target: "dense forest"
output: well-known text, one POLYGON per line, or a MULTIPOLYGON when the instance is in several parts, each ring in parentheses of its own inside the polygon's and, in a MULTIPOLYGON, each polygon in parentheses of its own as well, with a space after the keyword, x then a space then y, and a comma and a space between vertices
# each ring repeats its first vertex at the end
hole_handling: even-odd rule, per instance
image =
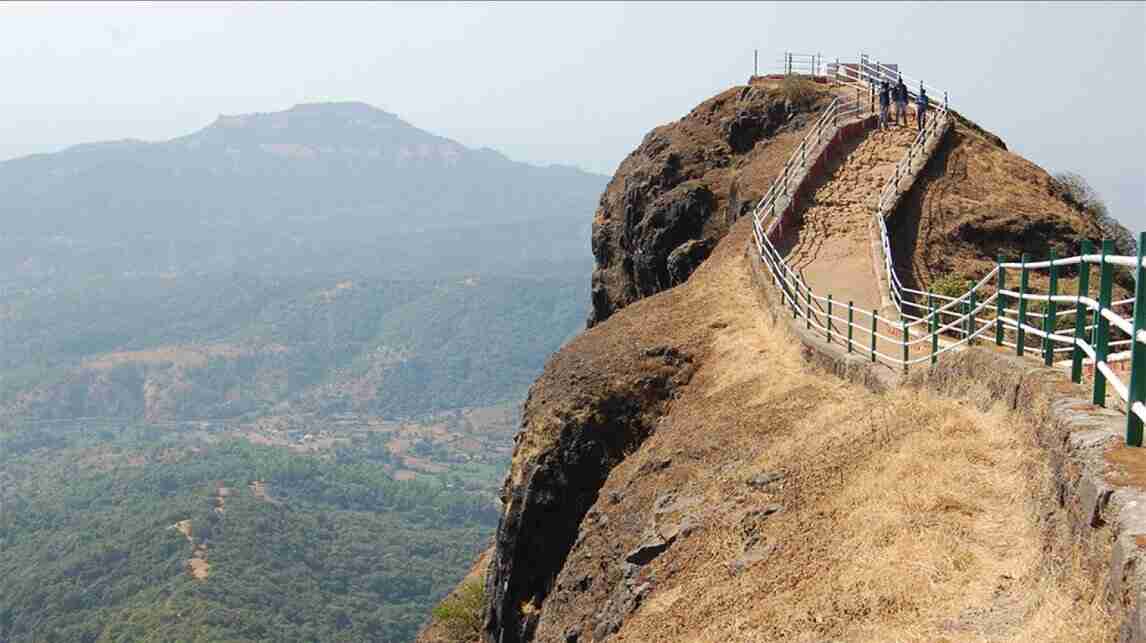
POLYGON ((490 537, 498 516, 493 490, 505 470, 513 413, 469 409, 513 408, 552 351, 581 326, 587 297, 582 280, 483 278, 425 281, 380 280, 358 275, 229 275, 98 277, 11 290, 3 303, 0 362, 0 641, 409 641, 490 537))
POLYGON ((41 419, 95 416, 166 418, 222 418, 258 415, 287 405, 292 411, 322 413, 356 412, 395 417, 520 399, 547 356, 582 325, 586 296, 584 280, 488 278, 443 281, 382 281, 351 275, 273 277, 218 275, 177 278, 91 279, 10 293, 0 309, 0 415, 41 419))
POLYGON ((385 471, 387 453, 373 448, 369 440, 355 440, 322 455, 304 455, 234 439, 205 440, 148 425, 76 425, 69 429, 8 429, 0 434, 3 455, 0 527, 0 641, 409 641, 427 616, 429 606, 448 591, 490 533, 498 515, 491 494, 465 491, 444 480, 394 481, 385 471), (207 570, 204 578, 193 578, 188 560, 199 557, 207 570))
POLYGON ((590 213, 608 178, 565 167, 527 165, 419 130, 392 114, 358 103, 299 105, 283 112, 223 117, 197 132, 163 142, 121 141, 80 145, 58 152, 0 162, 1 211, 13 223, 0 233, 0 643, 55 641, 408 641, 492 536, 498 512, 495 492, 508 463, 520 402, 549 355, 581 328, 587 311, 590 213))

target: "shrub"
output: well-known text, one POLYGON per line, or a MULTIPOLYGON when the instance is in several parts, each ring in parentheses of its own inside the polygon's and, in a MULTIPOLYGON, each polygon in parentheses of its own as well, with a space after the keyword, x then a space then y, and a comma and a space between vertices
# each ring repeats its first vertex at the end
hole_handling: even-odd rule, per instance
POLYGON ((789 109, 796 109, 810 107, 818 95, 818 89, 815 83, 796 75, 790 75, 785 77, 780 86, 781 93, 789 104, 789 109))
POLYGON ((449 642, 466 643, 480 639, 485 601, 484 581, 478 579, 463 582, 461 586, 432 610, 435 625, 449 642))
POLYGON ((973 281, 959 274, 953 273, 949 273, 939 278, 931 284, 931 289, 934 293, 948 297, 957 298, 963 295, 974 285, 973 281))
MULTIPOLYGON (((1074 310, 1074 306, 1060 303, 1057 308, 1054 332, 1060 333, 1067 331, 1069 335, 1073 330, 1075 326, 1075 315, 1063 313, 1074 310)), ((1028 302, 1027 312, 1041 315, 1045 315, 1049 310, 1049 304, 1046 302, 1034 300, 1028 302)), ((1043 317, 1030 316, 1027 321, 1030 324, 1037 326, 1042 327, 1043 317)))
POLYGON ((1051 193, 1094 220, 1103 237, 1113 241, 1116 254, 1125 255, 1136 255, 1137 245, 1134 236, 1130 231, 1112 217, 1106 204, 1085 178, 1075 172, 1058 172, 1051 179, 1051 193))

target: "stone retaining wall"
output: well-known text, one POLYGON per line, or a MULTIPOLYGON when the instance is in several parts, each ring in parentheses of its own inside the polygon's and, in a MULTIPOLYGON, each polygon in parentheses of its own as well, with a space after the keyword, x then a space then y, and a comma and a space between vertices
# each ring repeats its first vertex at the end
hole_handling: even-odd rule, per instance
POLYGON ((792 190, 790 198, 781 196, 776 201, 779 211, 778 224, 768 238, 774 245, 778 245, 783 237, 785 225, 789 225, 801 198, 810 195, 814 180, 823 176, 829 157, 839 149, 843 144, 875 126, 877 122, 877 116, 867 116, 840 126, 830 139, 802 170, 798 170, 794 175, 795 186, 792 190))

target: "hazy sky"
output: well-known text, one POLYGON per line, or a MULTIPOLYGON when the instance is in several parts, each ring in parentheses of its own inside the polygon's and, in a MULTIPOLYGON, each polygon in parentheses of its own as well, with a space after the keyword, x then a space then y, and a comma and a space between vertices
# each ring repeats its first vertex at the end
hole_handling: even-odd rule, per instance
POLYGON ((788 49, 853 59, 862 50, 950 92, 952 105, 1046 169, 1080 171, 1105 196, 1115 214, 1136 231, 1146 228, 1146 5, 1142 4, 617 4, 161 4, 0 4, 0 159, 61 148, 72 143, 122 138, 166 139, 203 127, 220 114, 278 110, 307 101, 360 100, 388 109, 420 127, 472 146, 491 146, 521 161, 566 163, 609 174, 651 127, 679 118, 700 101, 749 77, 754 47, 768 65, 788 49))

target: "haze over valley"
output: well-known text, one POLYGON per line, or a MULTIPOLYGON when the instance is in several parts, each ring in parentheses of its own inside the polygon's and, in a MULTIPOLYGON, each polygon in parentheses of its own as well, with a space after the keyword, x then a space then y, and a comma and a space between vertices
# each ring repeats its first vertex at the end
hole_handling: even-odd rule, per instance
POLYGON ((166 142, 110 141, 0 163, 3 220, 0 317, 1 577, 0 640, 409 640, 491 532, 497 517, 496 491, 509 457, 520 403, 547 356, 582 327, 588 311, 588 219, 606 178, 565 167, 538 167, 437 137, 363 103, 305 104, 277 113, 223 117, 198 132, 166 142))
POLYGON ((701 641, 1146 641, 1146 464, 1141 419, 1146 418, 1146 287, 1142 97, 1144 3, 238 3, 0 3, 0 436, 0 643, 575 643, 701 641))

